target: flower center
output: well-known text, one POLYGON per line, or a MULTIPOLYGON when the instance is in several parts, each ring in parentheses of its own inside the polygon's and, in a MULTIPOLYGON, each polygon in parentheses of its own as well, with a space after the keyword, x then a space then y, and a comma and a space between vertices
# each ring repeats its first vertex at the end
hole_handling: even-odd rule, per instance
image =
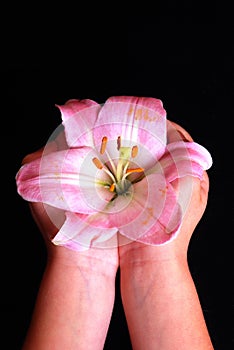
POLYGON ((101 156, 105 153, 107 156, 109 165, 103 163, 102 161, 95 157, 92 160, 95 166, 99 169, 104 171, 108 176, 110 181, 103 186, 108 187, 110 192, 114 192, 118 195, 128 194, 133 181, 130 181, 128 177, 134 173, 141 173, 145 170, 141 167, 133 168, 129 168, 130 163, 132 159, 136 157, 138 153, 138 146, 128 147, 123 147, 121 144, 121 139, 120 135, 117 139, 117 149, 119 152, 119 156, 116 165, 109 155, 107 151, 107 144, 108 140, 106 136, 103 136, 100 151, 101 156))

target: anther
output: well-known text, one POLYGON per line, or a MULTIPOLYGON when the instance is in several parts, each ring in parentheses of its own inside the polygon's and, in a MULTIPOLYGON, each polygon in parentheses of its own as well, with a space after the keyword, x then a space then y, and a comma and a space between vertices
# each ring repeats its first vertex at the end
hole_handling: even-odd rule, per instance
POLYGON ((127 174, 136 173, 134 172, 139 173, 144 171, 144 169, 142 168, 136 168, 134 169, 128 169, 126 170, 126 174, 127 174))
POLYGON ((121 146, 121 136, 118 136, 117 141, 117 150, 119 150, 121 146))
POLYGON ((115 184, 113 182, 109 189, 111 191, 109 192, 114 192, 115 188, 115 184))
POLYGON ((135 158, 137 156, 138 152, 138 145, 137 147, 136 145, 132 147, 131 156, 133 158, 135 158))
POLYGON ((92 159, 92 160, 94 164, 98 169, 102 169, 103 167, 103 165, 99 159, 95 157, 95 158, 92 159))
POLYGON ((100 154, 104 154, 106 149, 107 142, 108 140, 106 136, 105 135, 102 139, 101 147, 100 150, 100 154))

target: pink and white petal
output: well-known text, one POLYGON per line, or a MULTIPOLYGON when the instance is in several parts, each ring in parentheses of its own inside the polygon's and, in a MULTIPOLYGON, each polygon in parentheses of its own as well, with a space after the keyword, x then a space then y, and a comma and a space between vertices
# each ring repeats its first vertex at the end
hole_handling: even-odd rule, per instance
POLYGON ((133 185, 133 195, 128 199, 124 196, 119 196, 111 202, 112 207, 109 213, 109 225, 118 227, 121 234, 134 241, 136 240, 153 244, 162 244, 172 239, 181 224, 182 213, 179 205, 177 202, 176 194, 172 186, 166 182, 165 178, 160 174, 151 174, 139 182, 133 185))
POLYGON ((64 210, 75 212, 88 213, 93 213, 99 210, 102 210, 114 195, 103 186, 97 185, 97 181, 102 181, 102 171, 96 168, 92 161, 96 154, 91 148, 84 147, 77 149, 72 149, 51 153, 43 157, 25 165, 20 169, 16 177, 17 187, 19 194, 25 199, 34 202, 42 202, 64 210))
MULTIPOLYGON (((167 185, 162 175, 157 174, 153 174, 130 187, 128 193, 121 195, 116 196, 113 200, 109 202, 103 211, 92 215, 89 217, 89 221, 90 225, 97 227, 106 227, 104 228, 116 227, 120 229, 124 227, 130 223, 135 223, 135 221, 143 212, 144 219, 145 221, 145 216, 148 215, 145 211, 149 210, 148 205, 150 198, 155 199, 156 197, 157 204, 155 207, 155 211, 158 217, 161 213, 160 202, 163 207, 164 193, 165 189, 167 185), (159 189, 159 196, 157 197, 154 193, 155 183, 156 183, 159 189), (159 197, 161 201, 158 200, 159 197), (151 185, 153 186, 151 189, 151 185)), ((87 220, 87 216, 84 214, 79 214, 80 220, 87 220)), ((139 235, 136 231, 137 236, 139 235)))
POLYGON ((177 157, 177 151, 180 157, 180 151, 178 151, 178 149, 184 147, 187 149, 190 159, 195 162, 201 165, 204 170, 208 170, 212 165, 212 159, 211 155, 207 149, 201 145, 195 142, 187 142, 179 141, 178 143, 176 142, 168 144, 167 148, 171 155, 173 151, 173 156, 177 157))
POLYGON ((150 227, 148 231, 137 239, 138 242, 140 242, 151 245, 162 245, 170 242, 178 236, 182 221, 182 209, 176 196, 172 186, 168 184, 167 192, 167 196, 164 208, 161 215, 152 227, 150 227))
POLYGON ((67 101, 64 105, 57 105, 61 113, 62 121, 65 130, 66 140, 70 148, 71 147, 89 146, 93 147, 93 143, 92 130, 94 126, 96 119, 100 109, 100 105, 94 101, 89 99, 85 99, 81 100, 72 99, 67 101))
MULTIPOLYGON (((132 200, 132 196, 124 196, 119 195, 113 200, 109 202, 103 210, 96 213, 88 214, 76 213, 79 219, 84 221, 91 226, 102 229, 109 229, 116 228, 118 231, 118 227, 131 221, 135 219, 135 218, 139 213, 142 209, 139 205, 129 209, 131 200, 132 200), (127 210, 127 215, 125 214, 127 210)), ((131 205, 132 207, 132 202, 131 205)))
POLYGON ((52 241, 55 245, 61 245, 73 250, 80 251, 86 250, 97 245, 98 246, 104 242, 109 240, 118 232, 117 228, 108 228, 108 229, 91 225, 89 223, 90 216, 80 218, 78 214, 66 212, 66 219, 64 224, 56 235, 52 241))
POLYGON ((168 182, 172 182, 176 179, 186 176, 193 176, 197 177, 201 179, 203 174, 204 170, 208 170, 212 164, 212 159, 210 154, 207 149, 197 143, 193 142, 189 142, 177 141, 167 145, 165 154, 161 157, 158 163, 150 171, 150 173, 153 172, 163 171, 168 182))
MULTIPOLYGON (((171 240, 178 234, 181 223, 182 215, 180 205, 178 204, 176 194, 172 186, 166 182, 162 175, 156 174, 152 174, 138 183, 133 185, 133 192, 130 196, 121 195, 109 203, 104 211, 92 215, 78 214, 75 217, 89 225, 90 229, 111 230, 116 233, 118 231, 124 236, 133 241, 139 241, 147 244, 158 245, 163 244, 171 240)), ((106 240, 104 245, 100 237, 95 244, 100 247, 113 246, 116 244, 116 240, 108 242, 106 240)))
MULTIPOLYGON (((99 114, 95 125, 94 136, 95 143, 98 148, 104 135, 110 140, 116 141, 119 136, 121 136, 122 146, 131 147, 135 145, 143 145, 149 150, 150 150, 154 158, 158 158, 162 155, 166 141, 166 113, 160 100, 154 98, 127 96, 119 96, 109 98, 102 107, 99 114)), ((115 157, 114 152, 111 156, 115 157)))
POLYGON ((82 110, 99 104, 96 102, 90 99, 69 99, 64 105, 60 105, 56 104, 57 107, 59 108, 62 115, 62 119, 64 123, 66 121, 82 110))

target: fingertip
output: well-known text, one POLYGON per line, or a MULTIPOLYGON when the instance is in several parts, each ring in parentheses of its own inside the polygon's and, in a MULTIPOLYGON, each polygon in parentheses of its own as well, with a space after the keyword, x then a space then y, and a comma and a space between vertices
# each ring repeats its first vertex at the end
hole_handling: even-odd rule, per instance
POLYGON ((209 188, 209 177, 207 171, 204 171, 202 176, 201 183, 201 187, 208 192, 209 188))
POLYGON ((168 120, 167 123, 167 133, 168 143, 174 142, 177 141, 193 142, 193 138, 191 136, 183 127, 176 123, 168 120))
POLYGON ((48 154, 57 150, 57 145, 55 141, 50 141, 52 142, 47 143, 46 146, 41 147, 41 148, 34 152, 30 153, 24 157, 21 163, 21 165, 23 165, 39 158, 43 155, 41 154, 45 155, 48 154))
POLYGON ((32 161, 40 157, 43 151, 44 147, 43 147, 38 150, 34 152, 27 154, 23 159, 21 163, 23 165, 32 161))
POLYGON ((202 178, 200 182, 200 195, 201 199, 203 202, 207 202, 209 189, 209 179, 208 175, 206 171, 204 171, 203 174, 202 178))

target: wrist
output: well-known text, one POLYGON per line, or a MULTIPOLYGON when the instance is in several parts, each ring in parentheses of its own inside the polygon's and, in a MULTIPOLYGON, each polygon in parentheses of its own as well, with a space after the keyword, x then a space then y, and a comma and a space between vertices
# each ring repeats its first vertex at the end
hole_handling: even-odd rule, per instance
POLYGON ((166 244, 162 246, 152 246, 136 242, 133 242, 127 245, 123 246, 119 248, 120 269, 129 268, 142 268, 151 267, 155 266, 158 267, 162 264, 182 264, 187 265, 187 248, 177 244, 178 242, 178 238, 176 241, 166 244))
POLYGON ((101 275, 110 277, 115 278, 118 267, 119 266, 118 253, 117 249, 104 249, 90 248, 86 251, 80 252, 76 251, 60 246, 52 246, 48 251, 48 264, 54 263, 59 266, 63 269, 68 269, 70 268, 85 271, 91 275, 101 274, 101 275))
POLYGON ((123 299, 125 300, 125 296, 130 294, 137 303, 141 304, 148 294, 150 295, 159 294, 163 291, 164 294, 169 296, 169 300, 175 296, 178 297, 179 291, 187 281, 191 280, 191 276, 187 260, 175 257, 175 258, 161 260, 145 260, 140 263, 135 263, 124 264, 121 268, 121 284, 123 293, 122 294, 123 299))
POLYGON ((161 281, 170 282, 171 280, 175 280, 188 273, 190 274, 189 267, 187 259, 176 256, 168 258, 159 258, 157 257, 153 258, 149 256, 148 258, 140 259, 130 260, 120 263, 121 273, 124 278, 127 278, 129 282, 134 280, 137 284, 141 281, 147 284, 151 280, 157 282, 161 281))

